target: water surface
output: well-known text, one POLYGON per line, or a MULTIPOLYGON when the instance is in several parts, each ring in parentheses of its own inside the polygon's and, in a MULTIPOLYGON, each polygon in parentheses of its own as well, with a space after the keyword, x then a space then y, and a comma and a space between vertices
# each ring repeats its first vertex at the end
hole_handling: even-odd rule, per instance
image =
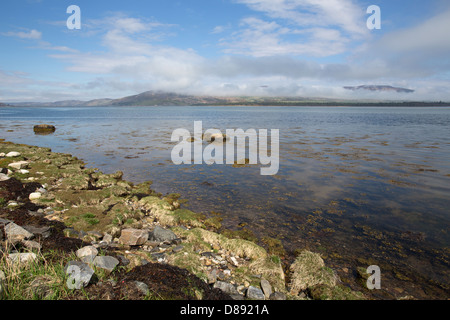
POLYGON ((367 268, 371 264, 379 264, 383 273, 385 290, 393 297, 412 295, 419 298, 448 298, 449 281, 450 169, 450 108, 302 107, 108 107, 86 108, 16 108, 0 108, 0 130, 7 141, 48 147, 57 152, 70 153, 85 160, 88 166, 95 167, 106 173, 122 170, 126 179, 136 183, 152 180, 154 189, 163 193, 178 193, 188 200, 189 208, 209 215, 213 212, 220 213, 225 227, 233 229, 248 228, 260 238, 271 237, 280 239, 288 250, 307 248, 322 252, 328 264, 337 270, 342 278, 354 278, 352 271, 358 266, 367 268), (194 131, 194 121, 203 121, 203 129, 216 128, 224 132, 228 129, 280 129, 280 170, 276 176, 260 176, 260 165, 233 166, 229 165, 173 165, 170 152, 176 143, 171 142, 172 132, 179 127, 194 131), (40 122, 57 126, 56 134, 47 136, 34 135, 32 127, 40 122))

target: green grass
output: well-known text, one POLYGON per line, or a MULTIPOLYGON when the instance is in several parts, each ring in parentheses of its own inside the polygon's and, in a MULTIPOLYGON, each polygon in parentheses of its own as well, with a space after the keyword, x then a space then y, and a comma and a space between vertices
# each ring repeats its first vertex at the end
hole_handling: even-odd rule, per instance
POLYGON ((9 260, 6 255, 1 252, 0 265, 0 269, 5 273, 6 279, 3 283, 4 291, 3 295, 0 299, 9 300, 60 300, 69 297, 72 292, 66 285, 66 277, 64 273, 64 268, 68 261, 75 259, 74 255, 69 256, 55 251, 44 253, 37 253, 37 260, 27 263, 15 263, 9 260))
POLYGON ((95 215, 90 213, 85 213, 87 214, 83 215, 83 219, 90 225, 95 225, 99 223, 100 222, 99 219, 97 219, 95 215))

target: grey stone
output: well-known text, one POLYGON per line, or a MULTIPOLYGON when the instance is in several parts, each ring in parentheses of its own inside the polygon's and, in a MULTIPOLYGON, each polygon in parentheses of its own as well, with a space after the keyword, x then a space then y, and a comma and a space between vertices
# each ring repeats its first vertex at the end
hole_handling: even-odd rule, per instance
POLYGON ((250 286, 247 291, 247 298, 255 300, 265 300, 265 296, 261 289, 257 288, 253 286, 250 286))
POLYGON ((166 260, 166 254, 164 253, 151 253, 152 258, 156 260, 161 263, 161 262, 165 262, 166 260))
POLYGON ((8 166, 14 169, 18 170, 27 168, 27 167, 29 164, 29 162, 25 161, 20 161, 18 162, 10 163, 8 166))
POLYGON ((82 258, 86 256, 94 255, 95 257, 98 253, 98 251, 95 247, 91 246, 87 246, 82 248, 78 250, 77 250, 76 254, 78 258, 82 258))
POLYGON ((12 221, 5 219, 0 218, 0 225, 6 226, 8 224, 12 222, 12 221))
POLYGON ((0 173, 0 181, 6 181, 10 179, 11 178, 7 175, 2 173, 0 173))
POLYGON ((225 282, 222 281, 218 281, 214 283, 214 288, 217 288, 221 290, 225 293, 232 295, 239 294, 236 288, 232 284, 225 282))
POLYGON ((97 255, 87 255, 82 257, 81 256, 81 261, 90 265, 91 264, 93 264, 94 260, 95 259, 97 255))
POLYGON ((113 240, 113 239, 112 235, 108 234, 105 234, 103 237, 102 241, 103 241, 108 244, 112 242, 113 240))
POLYGON ((38 227, 30 226, 26 225, 28 226, 23 226, 24 229, 33 234, 36 236, 40 236, 45 239, 49 237, 51 234, 51 228, 46 226, 42 227, 38 227))
POLYGON ((88 231, 87 234, 92 236, 98 239, 99 240, 103 238, 103 233, 98 231, 88 231))
POLYGON ((261 288, 264 294, 266 299, 269 299, 271 294, 272 294, 272 287, 268 281, 264 279, 262 280, 261 281, 261 288))
POLYGON ((4 228, 6 234, 6 238, 10 241, 14 242, 17 241, 28 240, 34 237, 34 234, 30 233, 30 232, 14 223, 8 223, 4 228))
POLYGON ((177 253, 183 250, 184 248, 184 246, 183 245, 179 245, 177 246, 172 249, 172 250, 173 253, 177 253))
POLYGON ((283 301, 287 299, 285 294, 280 292, 275 292, 270 295, 270 300, 278 300, 283 301))
POLYGON ((145 283, 138 281, 134 281, 134 283, 138 290, 144 295, 148 295, 150 292, 149 288, 145 283))
POLYGON ((100 268, 109 272, 112 272, 116 266, 120 263, 119 260, 113 257, 109 256, 97 256, 94 260, 92 264, 98 268, 100 268))
POLYGON ((25 247, 31 250, 36 249, 36 250, 40 250, 42 247, 38 242, 29 240, 23 240, 22 243, 25 247))
POLYGON ((95 272, 92 268, 90 268, 88 264, 78 261, 70 261, 66 266, 64 270, 65 274, 70 275, 70 276, 67 282, 69 289, 75 289, 79 290, 83 287, 87 287, 89 284, 95 272))
POLYGON ((7 155, 6 153, 6 157, 12 158, 13 157, 18 157, 22 155, 18 152, 9 152, 7 155))
POLYGON ((163 242, 166 241, 170 241, 174 240, 178 238, 171 230, 164 229, 159 226, 155 226, 154 230, 149 234, 149 239, 153 241, 163 242))
POLYGON ((130 260, 125 257, 121 255, 118 255, 117 257, 124 266, 126 266, 130 264, 130 260))
POLYGON ((119 238, 119 242, 124 245, 137 246, 142 245, 147 241, 149 236, 149 232, 145 230, 135 229, 123 229, 121 233, 121 237, 119 238))
POLYGON ((211 270, 211 271, 207 273, 208 283, 210 284, 214 284, 217 280, 219 272, 218 269, 215 269, 211 270))

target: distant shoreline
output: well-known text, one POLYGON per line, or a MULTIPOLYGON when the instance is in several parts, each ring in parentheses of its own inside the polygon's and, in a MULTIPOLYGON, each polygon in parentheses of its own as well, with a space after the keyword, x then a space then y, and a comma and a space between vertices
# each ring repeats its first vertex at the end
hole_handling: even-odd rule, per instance
POLYGON ((79 105, 68 106, 62 105, 53 105, 52 103, 46 104, 44 103, 36 105, 20 104, 9 105, 9 104, 0 105, 0 108, 16 108, 20 107, 35 108, 43 108, 41 107, 50 108, 68 108, 91 107, 99 108, 106 107, 356 107, 402 107, 406 108, 417 107, 450 107, 450 103, 443 103, 445 102, 437 103, 420 102, 384 103, 341 103, 337 102, 333 103, 328 103, 276 103, 240 104, 203 104, 181 105, 170 105, 172 104, 164 105, 101 105, 97 106, 79 105))

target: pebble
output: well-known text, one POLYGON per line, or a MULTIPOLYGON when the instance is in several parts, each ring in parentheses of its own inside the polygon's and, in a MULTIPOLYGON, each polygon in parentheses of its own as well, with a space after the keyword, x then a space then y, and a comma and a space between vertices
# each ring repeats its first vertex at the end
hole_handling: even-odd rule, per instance
POLYGON ((38 192, 34 192, 36 193, 31 193, 29 196, 29 200, 31 201, 40 199, 42 196, 42 194, 38 192))

